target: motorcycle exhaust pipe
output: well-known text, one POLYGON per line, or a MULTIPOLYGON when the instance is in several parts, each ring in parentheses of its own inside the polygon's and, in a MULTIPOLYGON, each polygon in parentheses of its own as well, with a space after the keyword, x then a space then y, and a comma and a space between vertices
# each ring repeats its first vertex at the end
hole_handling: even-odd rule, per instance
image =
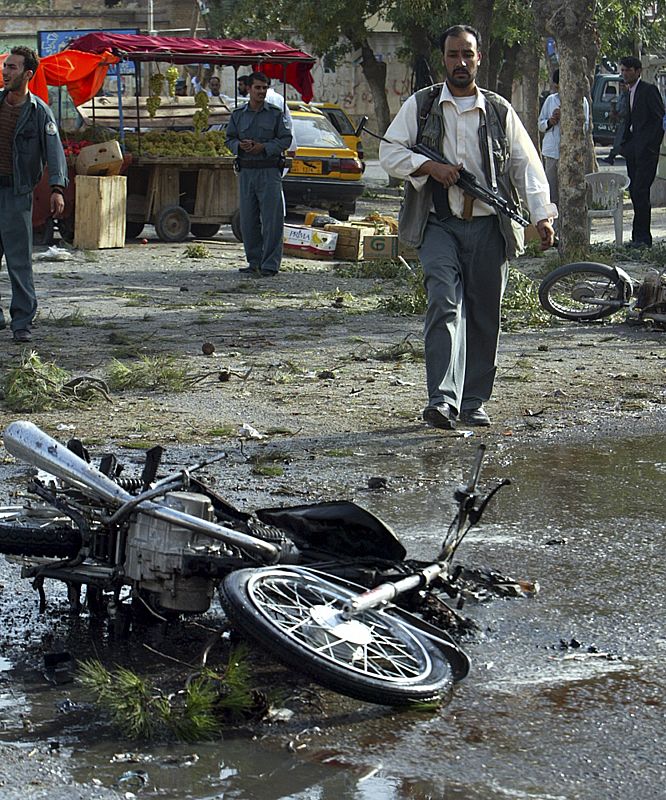
MULTIPOLYGON (((63 480, 87 494, 117 506, 130 502, 136 502, 137 498, 129 493, 93 466, 80 458, 65 446, 28 421, 16 421, 9 424, 2 434, 5 448, 13 456, 63 480)), ((137 509, 148 515, 257 554, 267 565, 279 562, 280 550, 273 544, 149 500, 141 500, 136 505, 137 509)))

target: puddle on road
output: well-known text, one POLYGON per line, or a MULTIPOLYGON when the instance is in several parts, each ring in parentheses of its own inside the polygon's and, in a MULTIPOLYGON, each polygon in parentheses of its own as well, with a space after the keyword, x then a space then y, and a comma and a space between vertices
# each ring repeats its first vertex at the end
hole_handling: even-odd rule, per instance
MULTIPOLYGON (((315 722, 320 731, 302 736, 306 747, 291 753, 286 746, 296 733, 272 727, 264 740, 232 739, 213 744, 143 748, 78 727, 65 714, 48 727, 54 703, 66 693, 65 687, 26 694, 52 736, 57 730, 71 752, 77 780, 96 778, 109 787, 128 771, 145 769, 150 779, 139 796, 174 800, 219 798, 392 800, 436 798, 451 800, 492 800, 511 797, 589 800, 627 796, 639 784, 644 798, 661 798, 666 769, 663 741, 666 639, 664 633, 666 550, 664 437, 642 440, 605 440, 533 450, 490 450, 481 482, 486 486, 506 476, 513 480, 488 510, 483 527, 471 533, 459 550, 460 561, 473 566, 486 566, 511 575, 540 581, 541 592, 533 599, 499 601, 466 609, 482 626, 468 650, 473 660, 471 675, 455 689, 451 703, 436 712, 400 713, 366 706, 354 717, 358 703, 333 697, 332 708, 350 709, 351 718, 339 712, 315 722), (113 755, 130 747, 150 758, 139 764, 110 763, 113 755)), ((400 475, 400 491, 357 492, 355 499, 398 530, 411 556, 426 558, 436 554, 441 535, 452 514, 452 488, 462 475, 435 472, 437 456, 414 453, 397 460, 390 455, 367 462, 368 475, 400 475)))

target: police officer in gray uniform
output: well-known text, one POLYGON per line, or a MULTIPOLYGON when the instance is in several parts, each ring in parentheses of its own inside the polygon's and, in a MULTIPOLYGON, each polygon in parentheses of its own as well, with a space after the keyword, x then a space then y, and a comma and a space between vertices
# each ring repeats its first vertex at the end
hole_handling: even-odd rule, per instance
POLYGON ((249 76, 249 102, 232 113, 227 129, 226 144, 236 156, 240 182, 240 221, 244 247, 248 265, 238 272, 269 276, 277 275, 282 257, 284 218, 282 194, 282 168, 284 164, 283 154, 291 144, 292 134, 284 114, 281 110, 265 102, 269 81, 264 73, 256 72, 249 76))
MULTIPOLYGON (((0 95, 0 256, 5 255, 12 291, 10 313, 14 342, 25 343, 32 340, 31 327, 37 308, 32 269, 32 193, 40 178, 47 163, 51 188, 50 209, 53 218, 61 217, 64 210, 63 191, 67 184, 67 164, 55 121, 50 109, 43 101, 28 90, 28 84, 38 66, 38 57, 32 49, 22 46, 13 48, 2 66, 4 88, 0 95)), ((0 329, 7 326, 0 309, 0 329)))

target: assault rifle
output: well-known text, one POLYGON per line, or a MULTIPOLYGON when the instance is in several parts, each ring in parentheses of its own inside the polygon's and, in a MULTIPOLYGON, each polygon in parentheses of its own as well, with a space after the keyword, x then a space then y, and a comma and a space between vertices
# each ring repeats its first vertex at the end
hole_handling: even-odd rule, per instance
MULTIPOLYGON (((478 181, 474 174, 463 168, 459 171, 459 175, 456 185, 466 194, 485 203, 524 227, 531 223, 515 210, 506 200, 495 193, 484 188, 478 181)), ((420 142, 410 148, 414 152, 424 156, 437 163, 451 165, 445 158, 435 151, 420 142)), ((375 138, 387 143, 393 143, 383 137, 369 130, 365 127, 368 117, 363 117, 356 131, 357 137, 364 131, 375 138)))
MULTIPOLYGON (((466 194, 485 203, 524 227, 531 223, 515 210, 506 200, 495 193, 484 188, 478 181, 474 174, 461 167, 456 185, 466 194)), ((451 164, 445 158, 435 151, 423 144, 417 144, 410 148, 413 152, 422 155, 435 162, 442 164, 451 164)))

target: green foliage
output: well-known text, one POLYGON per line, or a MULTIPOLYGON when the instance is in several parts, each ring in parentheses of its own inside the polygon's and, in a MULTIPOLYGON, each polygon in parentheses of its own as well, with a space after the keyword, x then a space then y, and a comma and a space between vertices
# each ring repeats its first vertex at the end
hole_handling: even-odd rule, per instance
POLYGON ((241 646, 231 652, 226 666, 221 673, 208 668, 188 679, 182 690, 168 692, 155 686, 130 670, 120 666, 110 671, 97 660, 87 660, 78 664, 77 681, 94 696, 99 706, 109 713, 113 722, 131 739, 147 739, 167 732, 181 741, 194 742, 219 737, 224 723, 265 711, 257 706, 251 683, 247 648, 241 646))
POLYGON ((510 267, 508 281, 502 304, 503 316, 503 329, 509 330, 528 325, 546 325, 552 322, 551 316, 542 308, 538 296, 538 283, 533 280, 515 268, 510 267))
POLYGON ((58 317, 51 311, 47 317, 41 321, 43 324, 50 325, 57 327, 83 327, 88 326, 89 323, 84 314, 80 309, 75 309, 72 313, 58 317))
POLYGON ((34 350, 28 354, 23 356, 20 365, 11 369, 6 376, 4 383, 4 399, 6 407, 13 411, 28 412, 34 412, 43 411, 62 406, 70 402, 63 393, 63 387, 71 377, 69 373, 52 362, 43 362, 34 350))
POLYGON ((600 53, 614 60, 624 55, 636 54, 639 43, 643 53, 657 53, 663 51, 663 43, 666 36, 666 3, 662 0, 612 0, 596 4, 595 15, 595 22, 598 28, 600 37, 600 53))
POLYGON ((165 356, 142 356, 138 361, 130 364, 124 363, 116 359, 113 360, 108 370, 108 379, 110 387, 117 390, 140 389, 165 389, 178 392, 183 391, 190 385, 190 379, 186 368, 178 365, 173 357, 165 356))
POLYGON ((423 282, 422 274, 420 270, 406 273, 404 284, 395 293, 388 297, 380 298, 378 305, 380 309, 393 313, 411 315, 425 313, 427 306, 427 297, 423 282))
POLYGON ((199 243, 191 244, 186 246, 185 255, 187 258, 200 259, 210 258, 212 254, 208 248, 203 244, 199 243))

